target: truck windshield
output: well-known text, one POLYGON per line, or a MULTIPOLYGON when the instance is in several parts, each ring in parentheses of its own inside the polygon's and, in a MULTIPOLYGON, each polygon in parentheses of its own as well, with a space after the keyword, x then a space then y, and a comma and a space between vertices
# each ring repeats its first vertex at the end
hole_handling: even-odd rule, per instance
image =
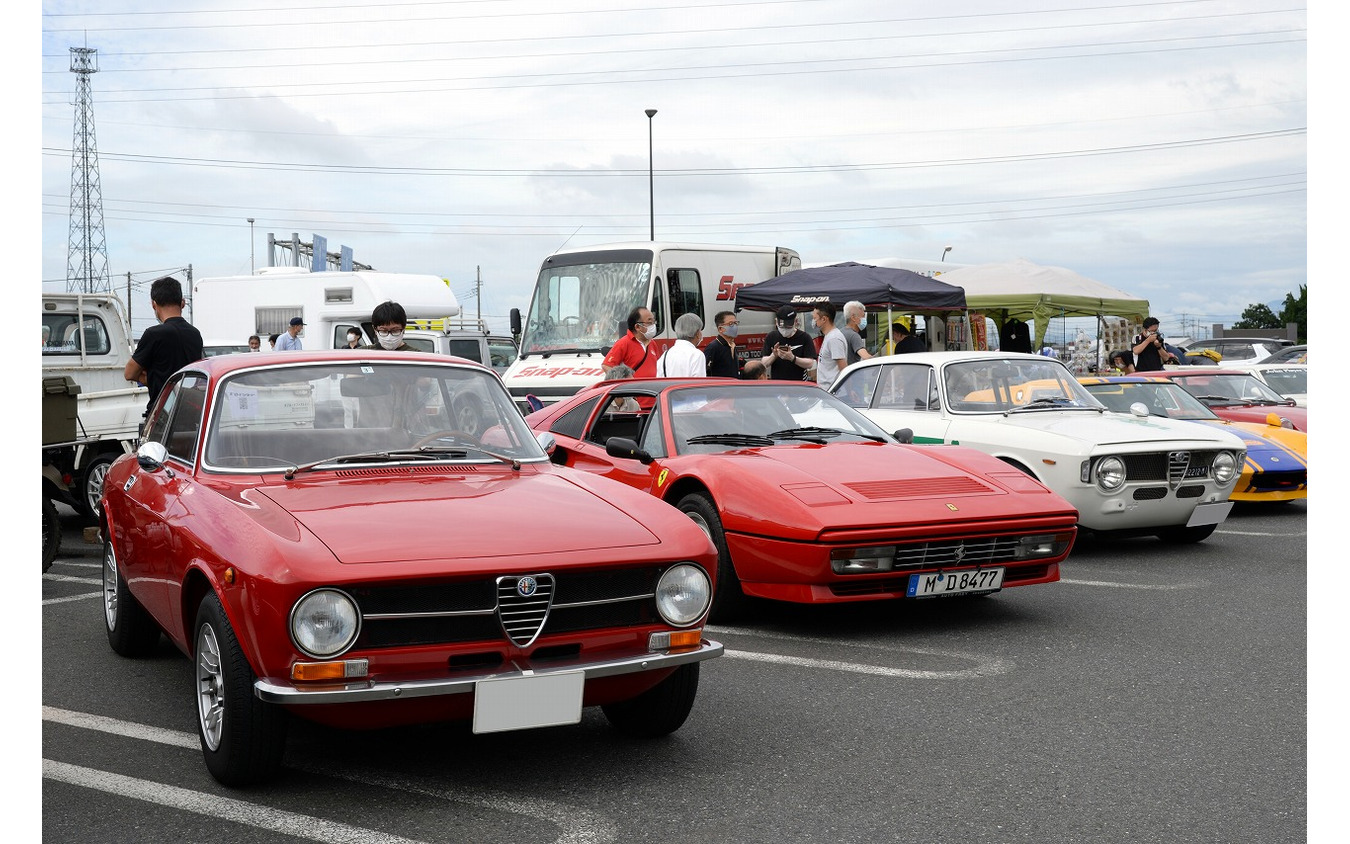
POLYGON ((625 321, 633 306, 646 305, 652 264, 649 256, 645 261, 613 261, 564 263, 568 256, 558 256, 555 263, 546 264, 539 275, 521 341, 520 355, 541 354, 571 351, 608 349, 627 330, 625 321))

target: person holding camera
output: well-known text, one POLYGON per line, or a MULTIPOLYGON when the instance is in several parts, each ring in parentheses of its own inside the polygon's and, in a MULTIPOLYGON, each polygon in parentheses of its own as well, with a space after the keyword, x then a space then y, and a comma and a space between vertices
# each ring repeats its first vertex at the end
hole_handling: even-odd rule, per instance
POLYGON ((1142 325, 1142 332, 1134 337, 1132 350, 1135 358, 1134 371, 1141 372, 1162 370, 1167 362, 1177 363, 1177 357, 1166 349, 1163 336, 1159 330, 1159 319, 1152 317, 1145 319, 1142 325))

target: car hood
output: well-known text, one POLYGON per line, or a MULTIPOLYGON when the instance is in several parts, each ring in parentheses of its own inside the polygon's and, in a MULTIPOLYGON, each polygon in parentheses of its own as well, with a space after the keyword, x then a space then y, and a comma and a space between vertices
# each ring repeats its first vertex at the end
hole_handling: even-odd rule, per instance
POLYGON ((515 556, 657 545, 661 540, 630 514, 559 474, 526 472, 519 474, 449 474, 333 482, 278 484, 256 490, 287 512, 328 547, 342 563, 397 562, 438 558, 515 556))
POLYGON ((1008 429, 1023 429, 1030 435, 1063 437, 1090 445, 1117 446, 1124 444, 1135 444, 1145 451, 1148 443, 1157 441, 1214 444, 1228 441, 1222 434, 1182 422, 1158 417, 1138 417, 1124 413, 1081 411, 1029 410, 1001 415, 988 415, 977 417, 954 417, 954 424, 976 419, 1008 429))

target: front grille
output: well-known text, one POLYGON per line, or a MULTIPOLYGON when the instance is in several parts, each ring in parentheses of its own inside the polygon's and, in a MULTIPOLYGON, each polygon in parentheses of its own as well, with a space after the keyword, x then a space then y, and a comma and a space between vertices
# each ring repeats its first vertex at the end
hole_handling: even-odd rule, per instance
POLYGON ((1126 478, 1131 483, 1167 481, 1170 487, 1175 487, 1187 478, 1209 477, 1216 451, 1192 451, 1153 452, 1121 455, 1126 468, 1126 478))
POLYGON ((525 599, 515 590, 521 576, 409 585, 362 584, 346 588, 356 601, 362 616, 362 628, 356 649, 475 642, 511 643, 526 648, 541 635, 661 623, 653 600, 656 584, 665 567, 653 566, 639 569, 607 570, 533 575, 543 587, 537 595, 525 599))
POLYGON ((1307 482, 1306 469, 1299 469, 1288 471, 1267 471, 1255 474, 1251 478, 1251 486, 1259 490, 1287 490, 1305 486, 1307 482))
POLYGON ((970 539, 929 541, 898 546, 894 559, 894 569, 898 571, 926 568, 985 565, 997 561, 1011 561, 1020 536, 1004 536, 970 539))

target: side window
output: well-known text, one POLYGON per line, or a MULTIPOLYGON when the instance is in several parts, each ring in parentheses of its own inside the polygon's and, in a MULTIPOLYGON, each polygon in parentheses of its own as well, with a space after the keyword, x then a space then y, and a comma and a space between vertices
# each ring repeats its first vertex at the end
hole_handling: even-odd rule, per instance
POLYGON ((333 333, 329 348, 338 349, 347 348, 347 337, 348 331, 354 329, 362 335, 362 345, 367 341, 360 325, 345 323, 339 323, 334 325, 333 333))
POLYGON ((476 339, 451 339, 449 345, 450 354, 456 356, 482 363, 481 350, 481 343, 476 339))
MULTIPOLYGON (((667 280, 671 309, 671 323, 680 316, 686 313, 692 313, 703 316, 703 299, 700 279, 697 269, 668 269, 667 280)), ((708 327, 705 326, 705 335, 708 327)))
POLYGON ((173 407, 168 419, 167 436, 163 441, 170 455, 188 463, 195 463, 198 438, 201 428, 205 404, 206 388, 206 379, 198 374, 186 373, 173 387, 173 407))
POLYGON ((582 439, 586 422, 592 413, 599 398, 597 397, 583 403, 557 419, 550 427, 550 432, 575 439, 582 439))
POLYGON ((895 368, 874 366, 864 368, 851 374, 840 383, 834 390, 835 395, 853 408, 866 408, 871 406, 878 381, 885 372, 889 380, 889 373, 895 368))
POLYGON ((660 407, 658 406, 653 408, 648 418, 640 444, 641 448, 653 456, 659 458, 666 456, 665 443, 662 434, 663 425, 660 407))
POLYGON ((873 406, 879 409, 918 411, 939 410, 935 377, 930 366, 914 364, 901 364, 884 367, 886 371, 878 390, 873 406))
POLYGON ((1223 345, 1220 353, 1223 360, 1245 360, 1252 359, 1256 356, 1253 348, 1250 344, 1227 343, 1223 345))
POLYGON ((73 314, 43 314, 43 355, 78 355, 82 345, 86 355, 106 355, 112 350, 108 331, 102 319, 96 315, 86 314, 82 322, 73 314))

